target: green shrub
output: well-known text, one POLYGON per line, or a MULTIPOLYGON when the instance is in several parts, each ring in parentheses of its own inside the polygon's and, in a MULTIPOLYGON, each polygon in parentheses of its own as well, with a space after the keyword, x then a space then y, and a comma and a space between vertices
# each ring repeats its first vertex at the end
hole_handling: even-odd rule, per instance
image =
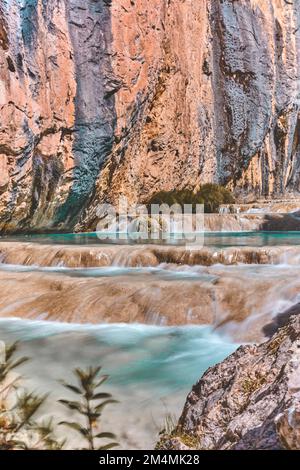
POLYGON ((218 212, 221 205, 224 204, 232 204, 235 202, 234 198, 232 194, 229 190, 222 186, 216 184, 208 183, 201 187, 197 195, 200 199, 204 201, 205 209, 205 213, 213 213, 218 212))
POLYGON ((224 204, 232 204, 235 202, 234 197, 230 191, 224 187, 213 183, 208 183, 201 186, 199 191, 195 193, 194 191, 188 190, 161 191, 153 195, 148 202, 147 205, 150 209, 151 204, 166 204, 170 206, 178 204, 183 208, 184 204, 190 204, 194 205, 199 204, 204 204, 205 213, 213 213, 218 212, 221 205, 224 204))

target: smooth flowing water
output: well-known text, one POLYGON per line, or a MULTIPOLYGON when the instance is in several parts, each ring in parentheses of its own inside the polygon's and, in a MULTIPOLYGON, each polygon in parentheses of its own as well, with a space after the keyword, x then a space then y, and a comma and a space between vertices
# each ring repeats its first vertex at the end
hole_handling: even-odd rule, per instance
MULTIPOLYGON (((59 398, 75 399, 59 384, 59 378, 75 383, 71 371, 76 367, 103 366, 103 373, 111 375, 105 387, 119 402, 104 413, 102 422, 103 430, 116 432, 122 448, 132 448, 150 449, 154 447, 160 430, 164 428, 166 416, 171 416, 175 423, 183 406, 185 398, 191 387, 209 366, 223 359, 235 349, 236 345, 213 332, 212 328, 203 326, 168 328, 143 325, 133 325, 119 324, 94 326, 88 325, 73 325, 35 321, 13 320, 1 319, 0 324, 0 337, 9 343, 21 340, 19 353, 32 359, 19 370, 27 377, 26 387, 44 392, 51 392, 43 411, 45 417, 55 416, 60 420, 67 417, 63 406, 56 403, 59 398)), ((68 441, 70 448, 78 446, 76 435, 68 432, 68 441)))
MULTIPOLYGON (((163 244, 123 245, 102 243, 94 234, 74 234, 4 238, 0 239, 0 317, 0 339, 7 342, 20 341, 19 352, 33 358, 21 371, 28 377, 27 387, 52 392, 44 411, 45 415, 57 415, 59 421, 65 410, 55 402, 67 394, 57 380, 61 378, 71 380, 71 371, 75 366, 103 365, 103 371, 111 376, 106 388, 120 401, 104 414, 103 426, 117 434, 122 448, 152 448, 168 414, 178 417, 187 393, 206 369, 231 353, 242 342, 265 340, 263 328, 277 315, 300 301, 300 233, 215 233, 205 234, 205 247, 189 252, 174 242, 163 244)), ((77 445, 75 436, 71 432, 69 446, 77 445)))
MULTIPOLYGON (((259 231, 246 232, 206 232, 203 237, 204 241, 204 246, 213 246, 218 248, 243 246, 252 247, 277 246, 291 246, 300 245, 300 232, 295 231, 291 232, 281 232, 259 231)), ((111 239, 107 240, 100 239, 95 231, 90 233, 45 234, 9 236, 0 236, 0 240, 35 243, 52 244, 77 245, 105 245, 109 244, 124 245, 129 244, 136 245, 139 240, 121 240, 116 236, 115 240, 111 239)), ((175 235, 172 239, 160 240, 140 240, 140 244, 154 244, 161 245, 162 241, 166 245, 176 245, 180 236, 176 237, 175 235)))

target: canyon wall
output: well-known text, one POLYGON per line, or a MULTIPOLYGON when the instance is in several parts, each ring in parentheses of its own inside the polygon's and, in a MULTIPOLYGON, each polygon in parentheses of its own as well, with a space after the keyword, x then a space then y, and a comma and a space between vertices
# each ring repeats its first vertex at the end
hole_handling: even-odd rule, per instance
POLYGON ((0 230, 5 231, 94 229, 97 204, 103 201, 116 202, 120 194, 126 195, 132 202, 145 201, 156 191, 187 187, 196 188, 204 182, 212 181, 229 185, 240 197, 277 195, 298 192, 300 188, 300 0, 0 0, 0 230))

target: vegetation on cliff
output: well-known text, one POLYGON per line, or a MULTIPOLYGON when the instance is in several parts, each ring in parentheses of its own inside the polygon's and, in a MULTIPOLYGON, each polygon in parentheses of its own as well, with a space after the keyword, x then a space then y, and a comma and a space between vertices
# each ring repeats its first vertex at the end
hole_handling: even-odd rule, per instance
POLYGON ((221 205, 224 204, 234 204, 235 200, 233 194, 226 187, 216 184, 208 183, 203 185, 202 185, 199 191, 194 191, 186 189, 182 190, 164 191, 159 192, 153 195, 148 202, 148 206, 155 204, 166 204, 170 206, 178 203, 182 208, 186 203, 194 206, 197 204, 204 204, 205 213, 214 213, 218 212, 221 205))

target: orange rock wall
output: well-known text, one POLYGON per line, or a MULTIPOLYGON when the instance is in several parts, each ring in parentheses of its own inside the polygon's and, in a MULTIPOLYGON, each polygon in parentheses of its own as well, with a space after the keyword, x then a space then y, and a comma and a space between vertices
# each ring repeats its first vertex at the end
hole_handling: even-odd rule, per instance
POLYGON ((0 9, 0 230, 5 231, 93 229, 97 204, 105 200, 115 202, 121 193, 133 201, 145 202, 153 192, 185 187, 196 188, 203 182, 214 181, 231 186, 240 197, 278 195, 300 191, 300 122, 299 117, 300 95, 300 0, 197 0, 1 0, 0 9))

